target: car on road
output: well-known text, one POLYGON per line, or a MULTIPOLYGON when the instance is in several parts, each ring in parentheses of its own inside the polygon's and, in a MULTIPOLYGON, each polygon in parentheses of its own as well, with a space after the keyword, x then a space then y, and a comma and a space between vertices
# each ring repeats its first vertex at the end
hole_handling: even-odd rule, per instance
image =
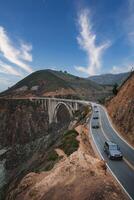
POLYGON ((96 113, 100 112, 98 110, 94 110, 95 114, 96 113))
POLYGON ((122 160, 123 156, 118 145, 115 143, 110 141, 106 141, 104 144, 104 151, 108 156, 109 159, 114 160, 122 160))
POLYGON ((98 116, 94 116, 93 119, 99 119, 99 117, 98 116))
POLYGON ((94 129, 98 129, 100 126, 98 121, 94 121, 92 124, 92 128, 94 129))

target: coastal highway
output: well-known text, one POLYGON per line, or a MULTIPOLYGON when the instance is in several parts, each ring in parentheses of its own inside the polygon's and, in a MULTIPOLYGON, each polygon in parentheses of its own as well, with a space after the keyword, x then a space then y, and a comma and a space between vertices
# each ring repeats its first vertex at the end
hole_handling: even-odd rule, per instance
POLYGON ((92 103, 93 111, 93 113, 90 122, 90 132, 96 148, 102 159, 106 161, 107 165, 107 167, 112 174, 121 186, 127 195, 129 199, 134 200, 134 148, 132 147, 121 137, 119 135, 115 130, 112 125, 109 118, 105 108, 98 104, 96 104, 92 103), (106 141, 109 140, 118 144, 123 155, 123 160, 119 161, 115 160, 109 160, 103 149, 104 145, 105 140, 106 141), (92 128, 92 124, 94 124, 97 120, 99 124, 99 128, 97 129, 92 128), (94 116, 98 116, 98 119, 93 119, 94 116), (98 106, 96 107, 98 108, 94 108, 94 105, 98 106), (99 110, 96 113, 95 110, 99 110))

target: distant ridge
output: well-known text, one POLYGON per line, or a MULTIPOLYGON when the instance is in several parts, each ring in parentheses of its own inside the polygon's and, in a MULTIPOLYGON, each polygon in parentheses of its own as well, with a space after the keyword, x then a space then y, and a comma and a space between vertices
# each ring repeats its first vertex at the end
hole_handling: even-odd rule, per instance
POLYGON ((127 81, 133 76, 134 76, 134 71, 131 71, 126 78, 126 79, 123 80, 119 87, 119 91, 127 81))
POLYGON ((112 74, 105 74, 93 76, 89 77, 89 80, 91 80, 99 84, 104 85, 114 85, 116 83, 120 85, 121 84, 122 84, 125 79, 129 76, 130 72, 125 72, 127 73, 112 74))

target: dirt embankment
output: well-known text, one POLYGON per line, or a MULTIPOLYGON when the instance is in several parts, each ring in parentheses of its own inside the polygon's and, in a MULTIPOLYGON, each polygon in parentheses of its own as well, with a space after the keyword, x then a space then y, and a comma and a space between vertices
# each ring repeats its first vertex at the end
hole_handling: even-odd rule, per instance
POLYGON ((110 175, 105 173, 105 163, 96 158, 91 146, 88 135, 88 130, 83 126, 80 125, 75 128, 78 134, 76 137, 79 144, 78 149, 68 156, 65 153, 61 147, 61 149, 57 148, 55 150, 58 156, 61 158, 50 171, 38 173, 30 173, 24 177, 20 183, 17 188, 9 192, 6 199, 9 200, 13 199, 18 200, 57 200, 61 199, 68 200, 112 200, 126 200, 121 190, 110 175))
POLYGON ((115 97, 111 99, 111 101, 107 103, 107 107, 109 114, 111 117, 113 122, 119 131, 123 136, 129 142, 134 146, 134 72, 133 72, 126 82, 123 84, 118 93, 115 97))

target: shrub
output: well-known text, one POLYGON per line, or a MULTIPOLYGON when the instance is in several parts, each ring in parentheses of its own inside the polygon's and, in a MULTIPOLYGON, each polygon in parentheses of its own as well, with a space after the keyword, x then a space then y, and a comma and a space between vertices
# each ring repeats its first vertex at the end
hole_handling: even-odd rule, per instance
POLYGON ((79 145, 79 143, 76 139, 76 138, 78 135, 77 131, 73 130, 70 130, 64 133, 62 142, 59 148, 61 148, 68 156, 78 149, 79 145))

